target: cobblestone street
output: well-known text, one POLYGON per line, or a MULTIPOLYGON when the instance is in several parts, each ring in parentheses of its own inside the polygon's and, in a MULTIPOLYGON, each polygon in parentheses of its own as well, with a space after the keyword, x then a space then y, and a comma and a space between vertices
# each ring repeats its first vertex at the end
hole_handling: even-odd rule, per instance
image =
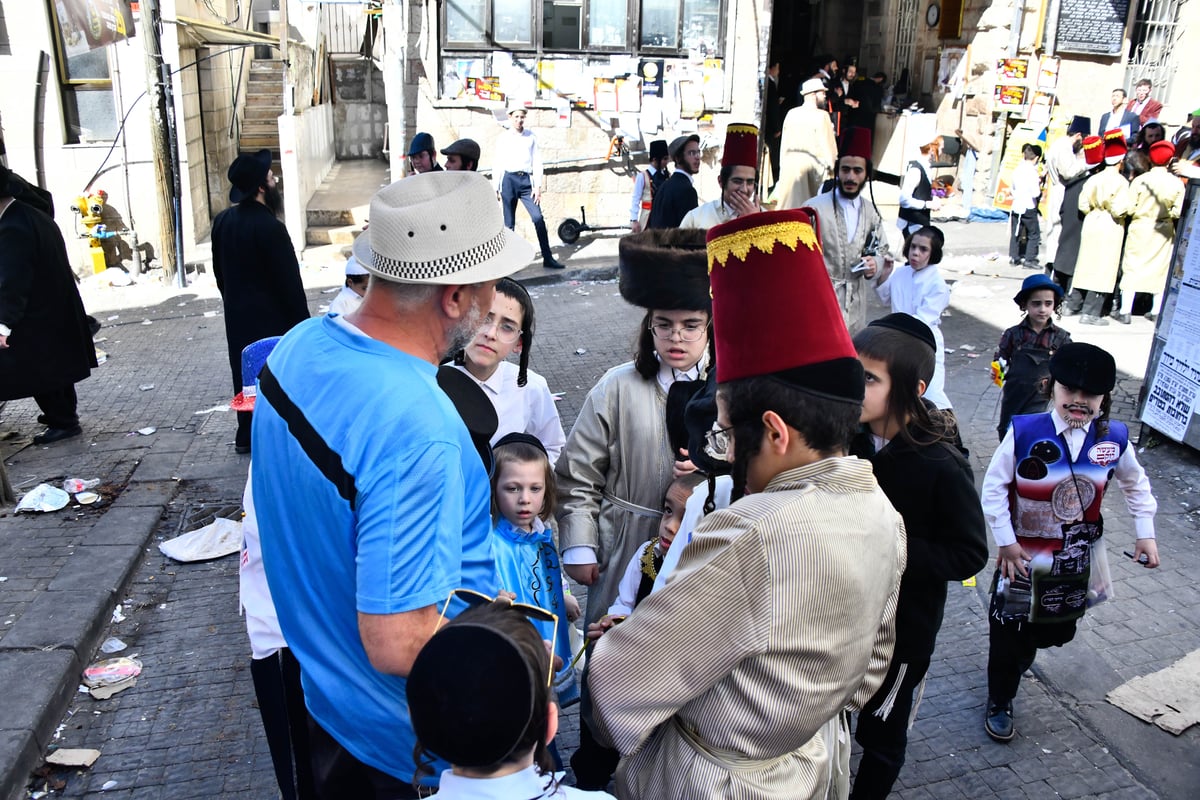
MULTIPOLYGON (((110 358, 78 389, 85 436, 43 449, 28 444, 37 410, 32 401, 9 402, 0 419, 0 453, 19 492, 68 477, 102 478, 105 499, 100 507, 75 507, 42 516, 0 517, 0 650, 0 762, 16 761, 30 746, 9 721, 36 697, 55 708, 50 677, 95 661, 97 642, 115 635, 145 664, 136 686, 103 702, 74 690, 66 716, 49 722, 54 734, 35 746, 92 747, 103 753, 91 769, 42 772, 23 791, 75 798, 274 798, 274 778, 249 676, 249 645, 238 609, 236 556, 199 564, 179 564, 158 553, 157 544, 216 515, 236 516, 249 461, 232 453, 233 414, 219 409, 231 396, 220 307, 210 280, 202 276, 195 287, 135 307, 115 289, 84 298, 104 326, 100 345, 110 358), (118 602, 125 620, 108 622, 118 602), (104 585, 100 595, 79 588, 104 585)), ((1159 500, 1157 527, 1164 567, 1146 571, 1119 555, 1133 539, 1133 525, 1116 490, 1105 504, 1106 538, 1116 583, 1116 599, 1093 609, 1065 649, 1042 653, 1016 699, 1018 737, 1007 746, 990 741, 982 729, 987 641, 985 592, 992 566, 978 576, 977 587, 951 586, 945 621, 895 797, 913 800, 932 798, 1194 798, 1200 790, 1200 735, 1194 727, 1176 738, 1107 704, 1105 694, 1131 678, 1165 668, 1200 646, 1200 548, 1193 486, 1200 455, 1170 442, 1138 448, 1159 500)), ((1019 319, 1011 298, 1025 273, 974 253, 952 255, 971 229, 950 234, 943 277, 955 284, 950 312, 944 319, 948 393, 955 406, 979 481, 995 446, 998 389, 990 384, 988 363, 1001 331, 1019 319)), ((621 301, 614 281, 575 282, 566 280, 532 288, 539 316, 531 364, 562 397, 558 408, 568 431, 590 387, 605 370, 629 357, 640 312, 621 301)), ((1069 318, 1062 323, 1076 337, 1114 350, 1121 375, 1113 415, 1132 424, 1153 324, 1137 317, 1132 324, 1080 333, 1069 318)), ((317 313, 338 275, 305 269, 311 310, 317 313)), ((572 710, 562 728, 559 748, 567 754, 576 746, 578 719, 572 710)))

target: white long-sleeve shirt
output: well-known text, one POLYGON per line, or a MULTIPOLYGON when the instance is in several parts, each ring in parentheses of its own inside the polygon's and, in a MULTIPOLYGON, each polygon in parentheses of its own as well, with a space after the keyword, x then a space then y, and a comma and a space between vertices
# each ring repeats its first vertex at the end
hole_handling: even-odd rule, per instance
POLYGON ((527 128, 520 133, 510 128, 498 136, 495 153, 496 157, 492 172, 492 181, 495 191, 500 192, 504 174, 508 172, 523 172, 529 174, 533 191, 537 191, 543 183, 543 165, 536 139, 532 131, 527 128))
POLYGON ((638 172, 631 197, 630 216, 631 221, 638 221, 642 212, 642 201, 647 181, 652 179, 657 174, 658 170, 651 166, 646 169, 638 172))
POLYGON ((892 312, 901 312, 916 317, 930 327, 935 339, 935 371, 923 396, 940 409, 951 409, 952 405, 944 390, 945 372, 945 352, 943 335, 940 328, 941 314, 947 308, 950 298, 950 290, 936 265, 930 265, 921 270, 913 270, 909 264, 897 267, 885 282, 876 285, 876 292, 882 302, 890 305, 892 312))
MULTIPOLYGON (((1011 426, 993 456, 983 481, 980 496, 983 511, 997 546, 1003 547, 1017 542, 1011 519, 1009 488, 1015 480, 1015 440, 1011 426)), ((1136 539, 1155 538, 1154 519, 1157 507, 1145 470, 1137 460, 1134 446, 1130 443, 1116 464, 1114 476, 1124 495, 1126 503, 1135 525, 1136 539)), ((1078 458, 1087 434, 1087 429, 1073 429, 1056 413, 1051 411, 1055 429, 1066 440, 1072 461, 1078 458)))
POLYGON ((477 380, 463 365, 457 367, 477 383, 495 407, 498 419, 498 427, 490 442, 493 446, 505 435, 515 432, 527 433, 541 440, 553 467, 565 444, 566 438, 553 396, 544 377, 531 370, 527 370, 527 381, 524 387, 517 386, 518 365, 508 361, 501 361, 496 370, 486 381, 477 380))
POLYGON ((1025 159, 1014 169, 1011 190, 1011 212, 1018 215, 1036 207, 1041 194, 1040 181, 1035 162, 1025 159))

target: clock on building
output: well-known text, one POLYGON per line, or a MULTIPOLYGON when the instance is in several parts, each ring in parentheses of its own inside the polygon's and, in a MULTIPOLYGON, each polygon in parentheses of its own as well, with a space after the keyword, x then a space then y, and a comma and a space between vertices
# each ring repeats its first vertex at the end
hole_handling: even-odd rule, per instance
POLYGON ((926 11, 926 20, 927 24, 930 28, 937 26, 940 20, 941 10, 940 5, 936 2, 930 4, 926 11))

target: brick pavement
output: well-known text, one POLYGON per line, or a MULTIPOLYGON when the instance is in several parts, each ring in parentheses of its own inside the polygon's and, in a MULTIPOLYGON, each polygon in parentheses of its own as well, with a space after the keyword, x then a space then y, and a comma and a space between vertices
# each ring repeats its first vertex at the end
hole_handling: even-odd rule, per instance
MULTIPOLYGON (((51 796, 92 797, 109 781, 117 781, 104 797, 269 797, 272 776, 246 668, 248 648, 236 601, 236 558, 197 565, 174 565, 151 546, 177 531, 181 519, 201 504, 237 502, 246 464, 231 454, 232 418, 228 413, 192 414, 228 400, 222 321, 202 314, 217 307, 203 286, 184 308, 173 298, 142 310, 123 310, 106 332, 111 359, 80 390, 88 436, 76 442, 12 453, 13 441, 0 441, 15 482, 88 471, 117 484, 132 477, 129 502, 120 494, 108 511, 0 520, 0 573, 11 579, 0 585, 0 622, 25 623, 30 609, 88 543, 94 529, 111 541, 117 526, 100 524, 117 513, 151 539, 128 584, 109 590, 125 603, 126 621, 95 632, 69 654, 72 669, 89 660, 102 635, 119 635, 147 666, 137 686, 105 702, 74 695, 55 746, 95 746, 104 753, 91 770, 54 773, 67 784, 51 796), (173 504, 132 506, 178 485, 173 504), (159 425, 158 437, 124 437, 126 430, 146 424, 159 425)), ((1200 605, 1190 576, 1196 574, 1195 510, 1186 506, 1197 454, 1169 443, 1143 453, 1160 501, 1159 528, 1166 565, 1153 573, 1114 559, 1120 599, 1093 610, 1068 648, 1043 656, 1018 696, 1018 739, 1007 747, 987 741, 981 729, 986 630, 981 590, 955 586, 897 797, 1189 797, 1195 785, 1195 730, 1175 739, 1106 705, 1103 693, 1132 676, 1162 668, 1200 644, 1200 605)), ((617 298, 615 282, 541 285, 533 290, 541 314, 532 363, 563 396, 559 408, 568 427, 592 383, 605 369, 629 356, 639 314, 617 298)), ((948 386, 980 473, 995 443, 995 390, 987 385, 987 363, 1001 328, 1017 321, 1010 298, 1023 274, 978 259, 947 263, 947 278, 959 282, 945 327, 948 347, 971 342, 982 356, 948 355, 948 386)), ((32 430, 32 403, 15 403, 6 408, 0 430, 32 430)), ((1124 508, 1106 508, 1114 553, 1133 535, 1124 508)), ((1129 419, 1137 380, 1122 380, 1121 417, 1129 419)), ((577 722, 570 714, 563 735, 564 750, 572 749, 577 722)), ((315 289, 310 295, 313 307, 327 300, 315 289)), ((35 692, 40 674, 20 685, 35 692)), ((50 661, 62 650, 35 654, 50 661)))

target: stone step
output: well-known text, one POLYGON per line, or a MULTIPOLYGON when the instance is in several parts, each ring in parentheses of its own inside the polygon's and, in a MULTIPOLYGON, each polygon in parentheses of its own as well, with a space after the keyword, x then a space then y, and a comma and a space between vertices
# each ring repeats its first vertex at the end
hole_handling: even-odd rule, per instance
POLYGON ((313 224, 312 219, 313 214, 310 210, 308 214, 309 223, 306 229, 306 242, 310 245, 331 245, 352 246, 355 240, 363 232, 360 225, 344 225, 334 226, 313 224))
POLYGON ((244 122, 259 121, 269 121, 274 124, 279 116, 281 116, 283 112, 282 106, 274 107, 266 104, 250 103, 246 108, 244 122))
POLYGON ((365 223, 365 219, 359 219, 354 210, 334 207, 320 207, 315 203, 310 203, 306 216, 308 225, 327 226, 356 226, 360 228, 365 223))
POLYGON ((279 149, 279 144, 277 131, 274 135, 250 135, 245 132, 243 132, 239 139, 239 148, 241 152, 253 153, 263 149, 268 149, 277 153, 279 149))
POLYGON ((243 121, 242 128, 242 135, 273 135, 278 136, 278 124, 276 119, 272 118, 270 119, 256 120, 248 119, 243 121))

